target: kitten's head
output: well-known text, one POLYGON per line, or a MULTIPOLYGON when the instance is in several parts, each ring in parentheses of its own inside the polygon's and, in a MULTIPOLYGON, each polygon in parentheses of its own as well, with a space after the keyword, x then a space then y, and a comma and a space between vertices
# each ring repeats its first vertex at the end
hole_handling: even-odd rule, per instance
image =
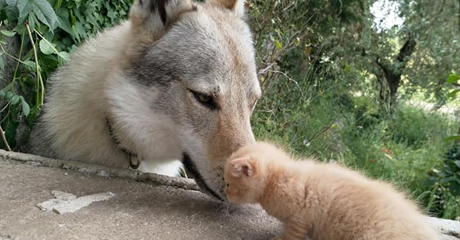
POLYGON ((253 144, 249 144, 232 154, 226 164, 225 169, 224 178, 227 185, 225 192, 228 200, 233 203, 257 203, 259 200, 264 190, 266 181, 265 182, 269 170, 268 166, 270 162, 281 157, 285 157, 284 153, 273 145, 265 142, 260 142, 253 144))

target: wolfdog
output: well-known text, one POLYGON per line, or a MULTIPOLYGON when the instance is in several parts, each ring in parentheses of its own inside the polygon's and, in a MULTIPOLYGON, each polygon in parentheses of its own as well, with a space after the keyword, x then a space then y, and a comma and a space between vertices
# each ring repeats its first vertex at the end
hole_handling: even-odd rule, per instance
POLYGON ((225 160, 235 151, 244 145, 255 142, 250 123, 250 118, 257 100, 262 95, 257 75, 251 32, 244 19, 244 0, 211 0, 205 3, 197 3, 190 0, 136 0, 130 10, 129 20, 90 39, 73 54, 69 63, 59 69, 50 79, 46 101, 39 120, 32 131, 29 151, 42 156, 102 164, 113 167, 140 166, 138 170, 176 176, 181 163, 191 173, 198 184, 204 191, 218 199, 225 199, 223 175, 225 160))

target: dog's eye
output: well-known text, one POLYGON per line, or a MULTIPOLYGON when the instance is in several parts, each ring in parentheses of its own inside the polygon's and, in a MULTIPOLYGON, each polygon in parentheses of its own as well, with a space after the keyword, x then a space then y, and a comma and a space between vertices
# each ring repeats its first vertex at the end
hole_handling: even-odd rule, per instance
POLYGON ((202 103, 207 103, 213 99, 209 96, 203 94, 197 93, 196 96, 198 100, 202 103))
POLYGON ((200 103, 206 107, 207 107, 212 110, 216 109, 216 105, 212 96, 201 93, 195 92, 196 91, 191 91, 193 94, 196 100, 200 103))

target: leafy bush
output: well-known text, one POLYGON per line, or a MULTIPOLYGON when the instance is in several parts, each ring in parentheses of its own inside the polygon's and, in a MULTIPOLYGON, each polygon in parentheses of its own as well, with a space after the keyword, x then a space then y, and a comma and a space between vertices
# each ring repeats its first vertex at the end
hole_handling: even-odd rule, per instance
POLYGON ((448 116, 415 108, 401 103, 392 116, 381 112, 375 99, 367 97, 351 97, 335 91, 339 88, 333 88, 326 91, 319 91, 307 84, 297 83, 281 78, 270 83, 266 83, 264 95, 257 107, 253 119, 253 129, 258 139, 269 139, 288 147, 295 155, 315 156, 322 161, 336 160, 352 168, 362 171, 370 177, 391 182, 420 202, 430 214, 440 217, 454 219, 459 216, 457 195, 449 191, 449 186, 457 186, 451 181, 456 181, 458 170, 452 168, 456 162, 446 163, 443 159, 444 151, 452 145, 444 140, 456 130, 459 122, 448 116), (449 165, 448 170, 435 170, 444 168, 449 165))
POLYGON ((10 146, 5 146, 4 141, 0 141, 1 147, 16 149, 27 141, 30 128, 37 118, 44 101, 46 80, 53 71, 68 60, 71 52, 86 39, 93 36, 101 29, 115 25, 126 18, 131 0, 104 1, 100 0, 49 0, 0 0, 0 61, 0 74, 3 74, 5 67, 4 57, 15 66, 11 76, 1 76, 4 87, 0 90, 0 100, 2 100, 1 125, 5 132, 6 140, 10 146), (6 47, 16 41, 21 43, 17 52, 8 52, 6 47))
POLYGON ((438 169, 432 169, 431 176, 427 182, 430 190, 426 192, 429 209, 439 217, 446 218, 451 218, 458 217, 459 213, 460 195, 460 146, 454 144, 444 156, 443 163, 438 169))

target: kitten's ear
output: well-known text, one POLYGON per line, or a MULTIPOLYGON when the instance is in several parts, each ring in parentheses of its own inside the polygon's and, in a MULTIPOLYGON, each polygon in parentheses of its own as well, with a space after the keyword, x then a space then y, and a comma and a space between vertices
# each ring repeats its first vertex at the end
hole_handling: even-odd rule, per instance
POLYGON ((231 163, 231 164, 233 167, 232 175, 236 177, 246 176, 247 177, 251 177, 254 171, 254 167, 250 157, 248 156, 244 157, 238 158, 232 160, 231 163))

